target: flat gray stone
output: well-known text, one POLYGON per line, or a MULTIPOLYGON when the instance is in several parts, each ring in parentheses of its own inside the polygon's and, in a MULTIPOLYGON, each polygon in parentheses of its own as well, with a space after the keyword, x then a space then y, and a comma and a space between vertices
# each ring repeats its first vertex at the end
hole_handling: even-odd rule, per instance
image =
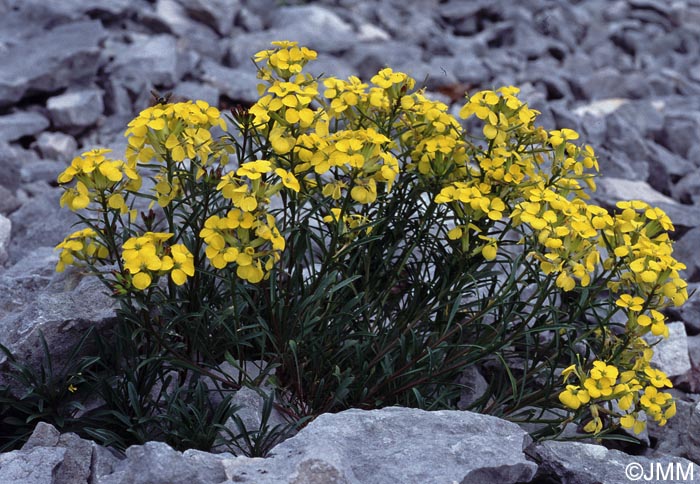
POLYGON ((699 143, 697 134, 700 130, 700 113, 694 112, 679 114, 673 113, 668 115, 664 120, 664 129, 663 136, 659 139, 670 151, 682 157, 687 157, 692 147, 699 143))
MULTIPOLYGON (((675 242, 673 256, 687 266, 685 273, 693 280, 698 280, 697 277, 700 276, 700 258, 697 257, 697 251, 700 246, 700 227, 694 227, 684 234, 680 239, 675 242)), ((688 301, 680 308, 681 317, 687 326, 691 334, 695 334, 700 333, 700 292, 689 297, 688 301)))
POLYGON ((25 189, 30 184, 35 184, 38 182, 43 182, 47 185, 55 184, 59 175, 66 169, 68 163, 59 161, 47 160, 42 160, 40 161, 34 161, 23 164, 20 171, 21 180, 25 189))
POLYGON ((241 7, 240 0, 179 0, 179 2, 184 8, 191 18, 195 19, 217 31, 220 35, 225 36, 230 34, 234 25, 234 20, 238 11, 241 7))
POLYGON ((47 105, 53 126, 57 128, 66 129, 74 131, 78 131, 82 129, 93 125, 99 120, 103 113, 104 107, 102 90, 95 88, 90 88, 71 91, 65 93, 48 99, 47 105))
POLYGON ((647 484, 661 482, 657 469, 667 469, 670 464, 674 473, 666 476, 671 478, 662 482, 682 483, 689 480, 679 478, 676 470, 679 468, 695 475, 699 475, 700 467, 685 459, 673 456, 668 456, 651 459, 641 456, 631 456, 617 450, 608 449, 600 445, 572 442, 547 441, 528 447, 526 452, 538 462, 539 466, 537 477, 553 479, 554 481, 569 484, 619 484, 632 481, 647 484), (644 475, 649 475, 653 479, 645 479, 644 475), (640 479, 630 479, 631 475, 640 479))
POLYGON ((73 136, 60 132, 42 132, 38 137, 35 146, 43 158, 47 158, 53 160, 68 161, 72 159, 77 150, 77 141, 73 136))
POLYGON ((211 105, 216 106, 218 105, 221 92, 217 87, 196 82, 185 81, 178 84, 176 88, 173 91, 173 97, 182 98, 186 100, 203 100, 211 105))
POLYGON ((78 82, 84 82, 93 78, 100 66, 98 62, 100 44, 107 34, 100 21, 90 20, 63 24, 44 32, 40 31, 24 42, 19 42, 4 51, 0 51, 0 63, 3 67, 0 71, 0 107, 12 104, 23 98, 27 91, 52 92, 78 82))
POLYGON ((0 116, 0 142, 9 142, 17 140, 25 136, 34 136, 49 127, 49 120, 40 114, 35 112, 21 111, 11 114, 0 116))
MULTIPOLYGON (((39 334, 43 334, 50 352, 54 368, 62 368, 67 362, 67 358, 81 337, 90 329, 105 330, 116 321, 115 302, 107 293, 106 289, 99 279, 89 276, 81 279, 77 277, 60 279, 62 284, 55 284, 50 290, 38 292, 28 304, 0 318, 0 343, 6 347, 19 362, 38 371, 45 356, 39 334)), ((17 384, 13 379, 8 377, 6 371, 0 371, 0 382, 16 389, 17 384)), ((0 367, 8 360, 4 353, 0 357, 0 367)), ((90 349, 85 346, 84 351, 90 349)))
POLYGON ((214 484, 222 482, 225 478, 222 461, 228 455, 215 456, 211 455, 205 456, 199 453, 189 451, 186 457, 163 442, 148 442, 143 445, 129 447, 126 451, 126 459, 115 464, 114 472, 102 476, 95 480, 95 484, 214 484))
POLYGON ((43 422, 39 422, 28 440, 22 448, 22 452, 26 454, 37 449, 45 450, 55 448, 65 450, 61 464, 53 472, 52 480, 45 482, 53 484, 65 484, 92 483, 99 479, 102 475, 111 473, 114 467, 120 460, 110 451, 92 441, 83 439, 72 433, 61 434, 56 428, 49 424, 43 422))
POLYGON ((26 452, 21 450, 0 454, 0 482, 6 483, 37 484, 47 484, 52 483, 57 469, 63 461, 66 451, 64 448, 60 448, 38 447, 26 452))
POLYGON ((687 433, 688 439, 686 445, 688 458, 694 461, 700 460, 700 402, 696 402, 691 409, 687 433))
POLYGON ((49 246, 53 248, 64 239, 64 237, 76 230, 72 225, 78 220, 75 214, 66 208, 61 208, 59 202, 63 190, 57 189, 44 189, 41 193, 23 203, 21 207, 9 216, 13 224, 13 230, 9 253, 11 262, 16 262, 36 248, 49 246))
POLYGON ((611 98, 609 99, 600 99, 589 103, 583 104, 575 108, 572 112, 578 116, 583 117, 586 113, 594 117, 603 117, 615 111, 625 104, 629 102, 629 99, 621 98, 611 98))
POLYGON ((647 182, 639 180, 634 181, 606 176, 596 179, 597 190, 594 196, 597 199, 602 199, 607 201, 612 205, 623 200, 640 200, 652 205, 663 203, 671 205, 679 205, 673 199, 653 189, 647 182))
POLYGON ((653 347, 654 353, 651 361, 654 366, 664 372, 669 377, 683 375, 691 369, 688 347, 688 340, 684 324, 681 322, 667 322, 666 325, 669 331, 669 338, 656 337, 649 333, 643 337, 649 344, 659 342, 653 347))
POLYGON ((21 311, 40 291, 47 287, 56 276, 55 269, 58 258, 57 253, 47 247, 32 252, 0 274, 0 320, 9 314, 21 311))
POLYGON ((19 207, 21 203, 16 197, 14 193, 2 185, 0 185, 0 214, 8 215, 19 207))
POLYGON ((201 79, 208 85, 219 91, 219 93, 235 101, 252 104, 258 100, 257 85, 262 82, 256 77, 254 69, 248 67, 234 68, 228 68, 205 58, 201 65, 202 70, 201 79))
POLYGON ((59 431, 52 425, 45 422, 38 422, 34 430, 26 443, 22 446, 22 450, 26 451, 38 447, 54 447, 58 445, 61 435, 59 431))
POLYGON ((524 458, 523 449, 530 441, 526 433, 515 424, 486 415, 456 411, 440 411, 428 412, 416 409, 391 407, 378 410, 366 411, 353 409, 334 414, 321 415, 292 438, 275 447, 267 459, 240 458, 224 461, 229 482, 240 482, 262 484, 341 483, 345 484, 424 483, 480 483, 493 482, 504 483, 527 482, 534 476, 536 465, 524 458))
POLYGON ((143 92, 145 85, 169 87, 175 86, 188 68, 187 58, 179 47, 176 37, 165 34, 150 36, 139 34, 131 34, 131 43, 125 44, 121 43, 108 46, 115 58, 105 68, 106 73, 115 79, 117 79, 134 93, 143 92))
POLYGON ((0 267, 8 260, 9 256, 7 251, 9 244, 11 233, 12 225, 10 220, 1 214, 0 215, 0 267))
MULTIPOLYGON (((149 20, 160 23, 165 24, 170 33, 179 37, 179 42, 185 44, 187 48, 199 54, 203 57, 221 61, 227 52, 227 44, 221 41, 220 35, 211 27, 207 25, 210 21, 206 19, 205 23, 196 20, 185 10, 186 2, 182 0, 156 0, 155 5, 155 11, 150 14, 144 11, 144 16, 149 20)), ((238 15, 242 14, 245 9, 239 6, 238 15)), ((236 2, 227 2, 232 6, 236 2)), ((211 22, 218 22, 218 20, 211 19, 211 22)), ((202 8, 207 8, 205 3, 202 8)))
MULTIPOLYGON (((672 455, 682 457, 688 457, 688 447, 690 443, 688 434, 690 429, 690 419, 695 403, 680 399, 676 399, 676 415, 672 418, 663 426, 659 426, 652 420, 647 422, 647 428, 649 436, 655 438, 656 446, 649 452, 647 456, 653 458, 661 455, 672 455)), ((698 455, 697 450, 694 454, 698 455)))

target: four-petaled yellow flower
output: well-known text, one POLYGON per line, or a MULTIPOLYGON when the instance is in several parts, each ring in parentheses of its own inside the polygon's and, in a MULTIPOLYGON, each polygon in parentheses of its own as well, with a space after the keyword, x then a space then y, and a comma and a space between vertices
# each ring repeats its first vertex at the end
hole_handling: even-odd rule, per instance
POLYGON ((569 408, 576 410, 583 404, 585 404, 589 402, 591 398, 588 391, 575 385, 567 385, 565 390, 559 394, 559 400, 569 408))

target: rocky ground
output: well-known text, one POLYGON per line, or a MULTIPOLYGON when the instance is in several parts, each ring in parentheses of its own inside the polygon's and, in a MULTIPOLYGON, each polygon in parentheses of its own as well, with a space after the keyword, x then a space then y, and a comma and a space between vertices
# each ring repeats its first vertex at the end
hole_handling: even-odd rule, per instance
MULTIPOLYGON (((28 361, 39 358, 35 335, 41 328, 59 353, 87 327, 109 325, 114 315, 97 282, 52 273, 57 258, 51 249, 71 231, 72 213, 59 209, 60 190, 54 181, 74 155, 100 145, 123 151, 125 122, 150 103, 152 89, 225 107, 255 101, 257 80, 250 57, 273 40, 292 39, 320 52, 312 72, 368 77, 385 65, 408 72, 428 87, 433 96, 458 106, 466 92, 512 84, 522 88, 522 97, 542 113, 541 122, 547 129, 574 128, 597 150, 602 174, 596 199, 607 207, 622 199, 641 199, 665 209, 675 223, 676 256, 687 265, 686 278, 696 288, 700 279, 700 23, 700 0, 526 0, 519 2, 491 0, 330 0, 318 2, 267 0, 71 0, 0 0, 0 342, 28 361)), ((393 482, 624 482, 625 465, 646 460, 588 444, 548 443, 532 447, 516 425, 466 412, 436 412, 431 415, 413 410, 388 409, 371 412, 350 411, 322 417, 274 451, 276 456, 266 461, 188 451, 183 455, 157 442, 129 449, 124 461, 91 443, 41 424, 23 450, 0 455, 0 482, 98 482, 102 483, 171 482, 305 482, 370 483, 393 482)), ((676 380, 679 414, 665 429, 652 429, 647 455, 663 462, 700 462, 700 371, 700 293, 673 315, 676 321, 656 363, 676 380)))

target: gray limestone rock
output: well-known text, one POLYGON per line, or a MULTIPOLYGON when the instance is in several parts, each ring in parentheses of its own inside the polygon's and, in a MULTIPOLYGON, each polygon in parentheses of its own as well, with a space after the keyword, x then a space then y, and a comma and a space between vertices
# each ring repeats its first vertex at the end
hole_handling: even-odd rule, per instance
MULTIPOLYGON (((700 281, 700 261, 697 257, 697 249, 700 245, 700 227, 695 227, 684 234, 674 245, 674 257, 684 263, 687 267, 685 271, 686 277, 693 281, 700 281)), ((680 309, 682 319, 688 327, 691 334, 695 334, 700 333, 700 292, 698 292, 687 301, 680 309)))
POLYGON ((39 159, 33 151, 25 150, 18 146, 12 145, 5 143, 0 143, 0 170, 0 184, 15 193, 20 184, 20 168, 26 161, 31 161, 39 159))
POLYGON ((601 179, 596 182, 610 178, 623 179, 631 181, 640 181, 647 180, 649 175, 649 168, 646 161, 637 159, 633 159, 620 147, 617 148, 601 144, 595 147, 595 152, 599 162, 601 179))
POLYGON ((686 157, 694 145, 698 144, 698 132, 700 132, 700 113, 691 113, 687 114, 674 114, 668 115, 664 121, 663 135, 658 141, 670 151, 682 157, 686 157))
POLYGON ((0 72, 0 106, 7 106, 21 99, 29 91, 53 92, 77 82, 89 82, 95 75, 100 66, 97 61, 99 57, 99 44, 108 35, 99 21, 91 20, 63 24, 32 36, 25 42, 20 42, 0 52, 0 65, 4 66, 0 72))
POLYGON ((42 193, 27 201, 17 210, 10 215, 10 219, 13 223, 13 230, 9 253, 11 262, 17 261, 36 248, 49 246, 54 247, 63 240, 65 236, 76 230, 72 225, 77 221, 76 215, 67 209, 61 209, 59 202, 62 191, 58 189, 44 189, 42 193))
MULTIPOLYGON (((53 484, 67 484, 90 483, 98 481, 100 477, 106 473, 110 473, 119 460, 111 451, 88 440, 83 439, 72 433, 62 434, 51 425, 40 421, 20 452, 29 463, 46 453, 56 450, 61 456, 61 463, 54 469, 50 480, 44 481, 53 484)), ((38 467, 42 462, 33 462, 38 467)))
POLYGON ((240 2, 236 0, 178 0, 190 17, 216 30, 220 35, 225 36, 229 35, 234 25, 234 20, 240 7, 240 2))
POLYGON ((693 406, 691 412, 687 431, 688 439, 686 444, 687 448, 687 458, 695 462, 700 461, 700 401, 693 406))
POLYGON ((657 456, 670 455, 682 457, 687 457, 687 449, 689 441, 690 418, 694 407, 694 403, 683 400, 677 399, 676 404, 677 411, 675 416, 669 420, 664 426, 660 426, 653 421, 649 421, 647 425, 649 435, 654 438, 656 442, 656 446, 648 451, 648 456, 653 458, 657 456))
POLYGON ((57 447, 67 449, 64 458, 53 484, 70 484, 88 482, 91 474, 91 469, 93 450, 97 445, 93 442, 79 438, 75 433, 67 433, 60 436, 57 447))
POLYGON ((164 34, 152 36, 133 34, 128 37, 128 41, 112 44, 109 48, 114 58, 105 68, 106 73, 118 80, 133 93, 142 93, 149 96, 147 84, 171 89, 178 82, 189 67, 187 57, 179 46, 176 37, 164 34))
POLYGON ((221 92, 219 89, 213 86, 196 82, 185 81, 178 84, 177 86, 173 91, 173 97, 180 98, 187 100, 203 100, 211 105, 216 106, 218 105, 221 92))
POLYGON ((272 27, 266 30, 241 34, 232 39, 229 44, 228 61, 233 67, 240 67, 248 72, 253 73, 250 60, 258 51, 272 48, 271 41, 293 40, 302 45, 317 51, 321 55, 328 55, 337 54, 349 49, 356 44, 354 31, 351 26, 326 7, 315 5, 276 7, 270 11, 272 27))
MULTIPOLYGON (((396 71, 411 70, 415 70, 419 64, 423 64, 422 51, 416 46, 394 40, 383 42, 377 42, 369 44, 360 44, 353 47, 346 56, 349 60, 351 65, 357 66, 359 76, 363 79, 368 81, 373 76, 380 70, 388 66, 396 71)), ((418 85, 422 85, 423 79, 416 79, 418 85)), ((436 76, 440 73, 432 73, 436 76)), ((413 72, 406 72, 410 75, 413 72)))
POLYGON ((641 200, 652 205, 662 203, 672 204, 677 204, 674 200, 653 189, 649 184, 643 181, 634 181, 605 176, 596 180, 598 190, 594 196, 597 199, 606 201, 608 205, 613 205, 619 201, 624 200, 641 200))
POLYGON ((38 447, 28 451, 16 451, 0 454, 0 482, 7 483, 38 484, 44 484, 53 483, 58 470, 65 456, 66 452, 65 448, 38 447))
POLYGON ((700 334, 696 334, 693 336, 688 336, 689 357, 691 364, 694 368, 700 369, 700 334))
MULTIPOLYGON (((228 20, 213 18, 206 20, 200 17, 204 23, 195 20, 188 12, 185 7, 190 3, 198 8, 208 9, 209 2, 186 2, 182 0, 156 0, 154 14, 145 13, 144 15, 150 20, 164 24, 169 33, 177 36, 180 42, 193 51, 198 53, 203 57, 210 58, 218 62, 222 60, 226 53, 226 44, 220 40, 220 35, 209 25, 221 22, 228 26, 228 20)), ((236 2, 226 2, 225 8, 236 6, 236 2)), ((228 28, 230 34, 232 23, 228 28)))
POLYGON ((11 235, 12 225, 11 221, 7 218, 0 213, 0 267, 6 262, 9 257, 7 251, 11 235))
POLYGON ((478 400, 483 397, 488 388, 488 383, 479 371, 473 364, 465 369, 460 378, 459 383, 463 386, 458 404, 458 408, 462 410, 467 409, 478 400))
POLYGON ((592 73, 581 84, 582 89, 587 99, 594 100, 620 97, 625 98, 639 99, 646 97, 650 94, 651 90, 644 76, 637 72, 622 72, 615 68, 609 67, 605 67, 592 73))
POLYGON ((103 94, 102 90, 93 88, 70 91, 65 93, 48 99, 47 106, 53 126, 65 131, 78 132, 83 129, 94 125, 100 118, 104 112, 103 94))
POLYGON ((37 138, 35 146, 42 157, 54 160, 69 161, 75 155, 77 148, 77 143, 74 137, 60 132, 42 132, 37 138))
POLYGON ((682 203, 691 205, 696 205, 700 204, 700 168, 696 168, 684 176, 671 188, 671 192, 674 199, 678 200, 682 203))
POLYGON ((565 484, 617 484, 634 481, 647 484, 659 482, 656 471, 659 468, 666 470, 670 464, 673 470, 673 475, 665 474, 670 478, 663 481, 676 483, 687 482, 688 477, 678 476, 675 470, 680 469, 684 473, 698 475, 700 467, 683 458, 668 456, 651 459, 640 456, 631 456, 617 450, 610 450, 600 445, 572 442, 547 441, 529 447, 526 452, 535 459, 539 466, 537 477, 541 479, 550 479, 565 484), (653 479, 646 479, 644 475, 649 475, 653 479))
POLYGON ((527 482, 533 477, 537 466, 524 458, 523 449, 529 441, 527 434, 516 425, 493 417, 468 412, 450 411, 429 412, 407 408, 391 407, 380 410, 366 411, 353 409, 334 414, 322 414, 294 437, 275 447, 271 456, 266 459, 239 458, 224 462, 229 482, 241 482, 261 484, 324 483, 368 484, 446 482, 476 483, 495 482, 504 483, 527 482))
POLYGON ((213 484, 222 482, 225 478, 224 470, 222 462, 226 454, 216 457, 205 457, 198 453, 190 452, 186 458, 163 442, 149 442, 143 445, 129 447, 126 451, 126 459, 115 464, 113 472, 102 476, 95 480, 95 484, 190 484, 194 483, 213 484))
POLYGON ((7 216, 19 207, 21 203, 16 197, 14 193, 2 185, 0 185, 0 213, 7 216))
POLYGON ((55 269, 58 258, 57 254, 50 248, 41 248, 32 252, 0 274, 0 319, 19 311, 35 298, 37 294, 51 283, 55 275, 55 269))
POLYGON ((652 361, 653 366, 663 371, 666 375, 670 377, 682 375, 689 371, 691 367, 689 356, 687 335, 683 322, 667 322, 666 325, 669 331, 669 338, 656 337, 650 334, 645 335, 645 340, 650 344, 655 343, 652 361))
MULTIPOLYGON (((691 284, 688 290, 689 294, 693 288, 697 291, 690 296, 684 305, 680 307, 679 311, 684 324, 688 333, 694 336, 700 334, 700 291, 697 284, 691 284)), ((700 237, 700 229, 694 229, 687 233, 684 237, 690 236, 691 241, 688 245, 700 243, 697 237, 700 237)), ((700 363, 700 357, 693 362, 700 363)), ((680 244, 676 244, 676 250, 678 250, 680 244)), ((695 269, 694 265, 691 269, 695 269)), ((695 347, 696 349, 700 347, 695 347)))
POLYGON ((19 139, 25 136, 33 136, 38 134, 49 127, 49 120, 40 114, 35 112, 20 111, 10 114, 0 116, 0 142, 11 142, 19 139))
MULTIPOLYGON (((53 366, 57 371, 68 363, 66 359, 85 332, 92 328, 100 330, 110 327, 115 321, 115 302, 106 292, 104 285, 95 277, 73 277, 60 278, 61 284, 56 283, 50 290, 38 292, 29 303, 9 312, 0 318, 0 343, 6 347, 19 362, 36 370, 40 367, 45 356, 40 341, 40 333, 43 334, 50 352, 53 366)), ((6 372, 0 372, 0 382, 9 384, 13 389, 17 384, 7 376, 6 372)), ((4 352, 0 357, 0 366, 8 360, 4 352)), ((7 276, 7 270, 2 276, 7 276)))
POLYGON ((654 184, 654 180, 662 177, 667 179, 671 183, 691 173, 695 168, 693 164, 685 158, 679 156, 671 152, 662 146, 650 140, 646 140, 645 147, 648 152, 647 160, 650 168, 650 183, 654 184))
POLYGON ((23 164, 20 171, 21 179, 24 189, 30 184, 35 184, 38 182, 44 182, 48 185, 57 183, 58 175, 66 169, 66 163, 52 160, 41 160, 23 164))
POLYGON ((271 29, 279 35, 278 40, 294 40, 320 52, 341 52, 349 47, 355 42, 356 34, 352 25, 344 20, 331 9, 324 6, 311 3, 306 5, 284 6, 275 9, 271 12, 270 25, 271 29))
POLYGON ((26 443, 22 446, 22 450, 29 450, 38 447, 56 447, 61 437, 60 433, 53 425, 43 422, 38 422, 34 430, 26 443))
POLYGON ((203 72, 200 78, 210 86, 231 99, 236 101, 253 104, 258 98, 257 85, 262 82, 257 78, 253 69, 247 68, 230 68, 222 66, 205 58, 201 66, 203 72))

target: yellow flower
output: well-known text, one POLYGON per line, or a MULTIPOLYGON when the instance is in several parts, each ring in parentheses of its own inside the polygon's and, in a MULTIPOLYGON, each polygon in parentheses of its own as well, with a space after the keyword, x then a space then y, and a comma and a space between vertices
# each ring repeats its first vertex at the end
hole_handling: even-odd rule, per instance
POLYGON ((356 184, 351 191, 351 197, 359 203, 366 204, 374 202, 377 196, 376 183, 374 179, 370 178, 371 179, 360 179, 356 180, 356 184))
POLYGON ((648 377, 649 381, 653 386, 657 388, 661 388, 665 386, 671 388, 673 386, 671 382, 663 371, 649 367, 647 366, 644 370, 645 375, 648 377))
POLYGON ((264 174, 270 172, 272 166, 270 161, 264 160, 255 160, 257 161, 248 162, 241 165, 236 172, 236 176, 244 176, 252 180, 258 179, 264 174))
POLYGON ((145 289, 150 286, 152 279, 148 273, 144 272, 139 272, 133 276, 132 281, 134 287, 140 290, 145 289))
POLYGON ((584 426, 583 430, 586 432, 597 434, 598 433, 602 430, 602 420, 598 417, 596 416, 584 426))
POLYGON ((597 379, 591 378, 587 378, 584 382, 584 386, 588 391, 589 395, 593 398, 606 397, 611 395, 613 391, 612 385, 614 382, 607 378, 601 378, 597 379))
POLYGON ((173 266, 171 270, 171 277, 174 283, 178 285, 181 285, 185 283, 188 276, 192 277, 195 271, 194 264, 194 257, 184 245, 179 244, 171 247, 171 255, 173 262, 173 266))
POLYGON ((565 383, 571 375, 576 373, 576 364, 573 364, 563 370, 561 374, 564 380, 565 383))
POLYGON ((618 376, 618 369, 614 366, 608 365, 604 362, 600 361, 594 361, 590 374, 593 379, 598 380, 602 378, 606 378, 612 382, 615 382, 618 376))
POLYGON ((569 129, 564 129, 560 130, 554 130, 549 132, 550 136, 549 140, 552 146, 556 147, 562 144, 567 140, 575 140, 579 138, 579 134, 573 130, 569 129))
POLYGON ((89 205, 91 200, 89 190, 82 181, 78 181, 75 187, 67 189, 61 197, 60 202, 60 207, 68 206, 70 210, 75 211, 83 209, 89 205))
POLYGON ((276 168, 275 172, 282 180, 283 185, 288 188, 296 192, 300 192, 300 186, 299 182, 295 176, 291 173, 281 168, 276 168))
POLYGON ((631 414, 627 414, 620 418, 620 425, 624 428, 633 430, 635 434, 639 434, 643 431, 646 426, 646 421, 639 419, 639 414, 635 413, 631 414))
POLYGON ((632 311, 641 311, 643 307, 645 300, 638 296, 634 296, 627 294, 622 294, 616 301, 616 305, 620 307, 627 308, 632 311))
POLYGON ((644 393, 640 398, 640 403, 644 406, 648 413, 653 416, 661 413, 661 407, 665 405, 667 401, 671 400, 671 395, 663 392, 659 392, 655 386, 647 386, 644 391, 644 393))
POLYGON ((242 279, 244 279, 254 284, 258 283, 263 279, 264 273, 261 266, 259 261, 245 265, 238 265, 236 274, 242 279))
POLYGON ((587 390, 583 389, 578 386, 572 385, 567 385, 565 390, 559 394, 559 400, 566 406, 574 410, 578 409, 583 404, 590 402, 590 396, 587 390))

